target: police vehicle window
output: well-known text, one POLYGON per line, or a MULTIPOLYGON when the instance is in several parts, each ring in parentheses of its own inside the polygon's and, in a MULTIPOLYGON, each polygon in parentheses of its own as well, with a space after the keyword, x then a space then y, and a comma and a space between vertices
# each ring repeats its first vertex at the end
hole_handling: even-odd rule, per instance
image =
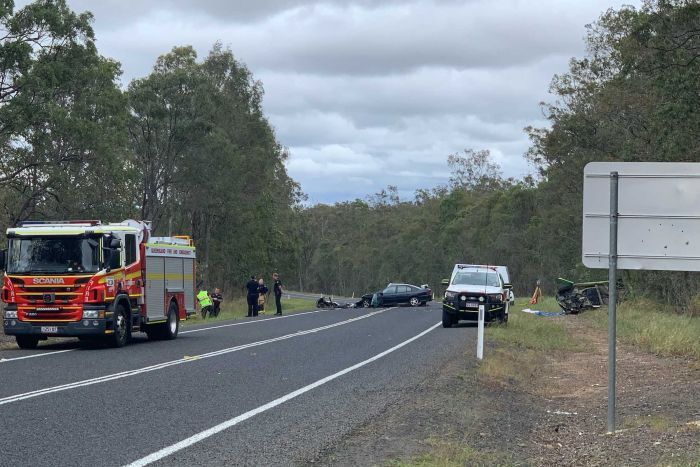
POLYGON ((470 272, 461 272, 456 275, 452 283, 455 285, 477 285, 495 287, 500 287, 500 282, 496 273, 490 273, 479 271, 472 271, 470 272))
POLYGON ((127 234, 125 237, 125 252, 126 264, 129 265, 137 261, 136 246, 136 240, 135 235, 131 234, 127 234))

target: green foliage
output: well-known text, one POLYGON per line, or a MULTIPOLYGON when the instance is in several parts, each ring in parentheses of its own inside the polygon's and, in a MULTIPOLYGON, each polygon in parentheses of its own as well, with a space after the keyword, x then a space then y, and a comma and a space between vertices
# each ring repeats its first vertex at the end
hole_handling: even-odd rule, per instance
MULTIPOLYGON (((646 1, 640 10, 625 6, 618 11, 610 10, 603 14, 598 22, 589 27, 587 58, 572 61, 569 73, 554 78, 551 90, 560 100, 544 108, 552 125, 550 129, 528 129, 533 143, 528 156, 539 168, 546 181, 538 189, 551 218, 559 225, 541 233, 545 239, 543 247, 573 273, 582 269, 579 262, 582 209, 582 174, 585 164, 592 161, 664 161, 687 162, 700 160, 700 147, 697 143, 700 132, 700 118, 695 110, 700 103, 700 35, 700 3, 681 0, 646 1)), ((625 275, 626 283, 635 294, 659 297, 668 302, 686 306, 691 295, 686 292, 700 287, 700 275, 687 273, 634 272, 625 275)))
POLYGON ((11 2, 2 3, 0 21, 0 197, 0 204, 4 211, 3 225, 12 224, 30 217, 63 216, 123 215, 125 210, 112 208, 123 204, 126 185, 121 162, 125 140, 124 128, 125 106, 116 82, 121 70, 118 63, 97 55, 89 12, 78 15, 69 10, 63 0, 35 2, 14 13, 11 2))
MULTIPOLYGON (((120 64, 97 54, 90 13, 74 13, 63 0, 38 0, 17 11, 11 0, 0 0, 0 228, 31 217, 40 219, 94 217, 112 220, 130 217, 152 220, 157 235, 189 233, 198 245, 198 272, 212 286, 223 286, 228 294, 237 292, 250 274, 266 276, 279 269, 287 286, 328 293, 357 294, 377 289, 392 281, 427 283, 439 294, 439 284, 456 262, 508 264, 517 295, 529 295, 537 278, 551 294, 556 276, 584 279, 604 278, 604 271, 584 269, 580 261, 582 170, 589 161, 700 161, 700 119, 696 110, 700 105, 700 3, 686 0, 649 0, 640 8, 627 7, 607 11, 588 29, 586 57, 572 60, 568 72, 554 77, 550 88, 557 99, 543 108, 551 126, 526 129, 533 143, 526 156, 538 169, 539 179, 505 180, 487 150, 469 150, 447 157, 452 173, 449 186, 417 191, 414 200, 401 200, 394 185, 369 198, 326 206, 302 207, 303 194, 284 169, 287 155, 262 111, 263 86, 231 52, 217 43, 202 61, 191 46, 175 47, 157 60, 150 75, 130 82, 125 93, 119 88, 120 64)), ((623 274, 630 296, 652 296, 694 311, 691 299, 700 286, 700 275, 687 273, 634 272, 623 274)))
MULTIPOLYGON (((606 271, 584 269, 581 258, 583 167, 592 161, 700 161, 700 118, 696 110, 700 103, 700 3, 683 0, 646 1, 642 8, 626 7, 605 12, 595 24, 589 26, 586 57, 572 60, 568 73, 553 77, 551 89, 557 100, 543 107, 550 124, 549 128, 526 128, 533 143, 526 156, 537 167, 540 177, 537 185, 529 177, 522 181, 502 180, 499 167, 490 160, 488 151, 466 150, 447 159, 452 170, 450 187, 416 193, 416 200, 407 202, 380 196, 373 202, 340 203, 332 207, 316 206, 303 213, 302 221, 322 229, 305 228, 308 238, 304 243, 315 251, 305 253, 297 275, 306 288, 320 291, 363 292, 383 286, 390 281, 436 284, 450 272, 454 262, 508 264, 517 295, 531 294, 536 280, 541 279, 545 292, 554 293, 553 279, 560 276, 583 280, 605 279, 606 271)), ((624 272, 623 277, 630 295, 651 296, 687 309, 694 292, 700 289, 700 273, 624 272)))
POLYGON ((152 220, 155 231, 162 234, 184 232, 192 233, 199 250, 199 272, 208 283, 228 288, 228 293, 237 292, 250 274, 269 277, 274 269, 289 269, 289 262, 295 261, 295 245, 287 239, 293 235, 295 225, 292 208, 299 198, 299 186, 288 177, 284 164, 288 153, 277 142, 273 131, 262 112, 262 86, 245 66, 235 59, 231 51, 215 44, 208 56, 199 63, 193 47, 177 47, 159 58, 151 75, 130 84, 128 92, 131 118, 129 126, 133 150, 139 165, 140 217, 152 220))
POLYGON ((15 12, 12 1, 0 1, 0 202, 2 227, 27 219, 92 218, 119 220, 129 217, 151 220, 156 235, 186 233, 193 236, 199 249, 199 276, 235 295, 250 273, 268 277, 274 269, 287 270, 297 261, 296 220, 293 210, 301 196, 298 185, 288 177, 284 164, 287 156, 262 112, 262 86, 231 52, 216 43, 207 57, 200 62, 192 46, 177 47, 158 58, 150 75, 130 83, 125 93, 117 86, 120 64, 97 54, 90 13, 73 13, 63 0, 38 0, 15 12))

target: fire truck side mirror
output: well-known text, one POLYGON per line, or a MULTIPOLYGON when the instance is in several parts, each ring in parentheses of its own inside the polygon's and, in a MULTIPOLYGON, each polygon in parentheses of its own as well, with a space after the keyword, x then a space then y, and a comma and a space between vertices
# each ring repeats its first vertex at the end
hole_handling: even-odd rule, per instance
MULTIPOLYGON (((112 266, 113 258, 115 254, 121 247, 121 240, 117 237, 108 234, 105 235, 103 240, 104 266, 107 272, 111 271, 112 266)), ((118 258, 118 252, 117 255, 118 258)))
POLYGON ((0 250, 0 270, 4 270, 3 271, 6 269, 6 265, 7 249, 2 249, 4 250, 0 250))

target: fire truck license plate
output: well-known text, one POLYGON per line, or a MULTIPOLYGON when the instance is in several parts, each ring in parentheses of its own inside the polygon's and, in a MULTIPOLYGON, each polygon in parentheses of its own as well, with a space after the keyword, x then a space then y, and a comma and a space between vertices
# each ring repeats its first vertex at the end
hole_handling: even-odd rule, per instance
POLYGON ((55 326, 42 326, 41 328, 41 332, 44 333, 56 333, 58 332, 58 328, 55 326))
POLYGON ((465 306, 468 308, 477 308, 479 307, 479 303, 477 302, 467 302, 465 306))

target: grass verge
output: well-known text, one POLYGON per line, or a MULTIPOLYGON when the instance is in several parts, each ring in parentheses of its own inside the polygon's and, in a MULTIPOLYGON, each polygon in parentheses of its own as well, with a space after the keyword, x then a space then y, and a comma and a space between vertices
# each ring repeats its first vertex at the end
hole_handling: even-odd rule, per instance
MULTIPOLYGON (((620 341, 640 348, 645 351, 659 355, 668 356, 685 357, 700 361, 700 317, 695 316, 678 314, 670 306, 664 306, 649 300, 640 299, 621 303, 617 309, 617 336, 620 341)), ((607 313, 584 313, 583 318, 601 329, 607 328, 607 313)))
POLYGON ((564 351, 575 352, 585 348, 584 338, 570 334, 565 325, 566 316, 542 316, 521 312, 525 307, 544 311, 554 312, 560 310, 553 298, 545 298, 537 306, 529 305, 528 299, 521 299, 510 309, 508 325, 492 325, 485 332, 485 342, 494 341, 502 344, 487 350, 489 356, 478 364, 477 373, 482 383, 487 386, 505 388, 515 385, 527 385, 537 377, 543 362, 543 358, 549 353, 564 351))
MULTIPOLYGON (((607 327, 607 314, 605 309, 588 311, 579 316, 539 316, 521 312, 525 308, 556 312, 560 309, 553 298, 546 298, 537 305, 529 305, 526 299, 519 300, 511 309, 508 325, 491 325, 485 331, 486 348, 484 360, 478 363, 476 370, 478 384, 487 389, 495 387, 507 390, 514 387, 528 387, 530 382, 536 382, 543 367, 550 358, 558 352, 586 352, 590 342, 570 329, 569 320, 579 320, 578 323, 602 333, 607 327), (488 345, 494 342, 498 345, 488 345)), ((687 315, 680 315, 651 301, 637 300, 621 304, 618 308, 617 330, 620 341, 657 354, 698 359, 700 355, 700 318, 687 315)), ((471 465, 522 465, 507 454, 473 448, 467 441, 454 436, 439 440, 430 439, 425 453, 405 460, 395 461, 389 464, 393 466, 444 467, 471 465)), ((677 432, 678 428, 671 415, 661 414, 635 417, 624 422, 622 428, 631 429, 646 427, 654 433, 664 434, 677 432)), ((700 467, 697 461, 697 451, 686 453, 683 457, 659 464, 665 466, 687 466, 700 467)), ((695 425, 688 424, 684 430, 698 430, 695 425)), ((465 379, 463 375, 456 375, 461 380, 465 379)), ((473 355, 471 348, 468 353, 473 355)))
POLYGON ((486 330, 486 339, 494 339, 500 342, 512 344, 522 348, 545 352, 561 350, 576 351, 582 349, 585 343, 580 339, 570 334, 567 330, 563 321, 567 318, 558 316, 546 317, 521 312, 526 308, 536 309, 542 311, 559 311, 559 307, 553 298, 544 298, 539 305, 529 305, 527 299, 517 300, 515 305, 509 310, 509 322, 505 325, 495 325, 486 330))
POLYGON ((506 455, 501 453, 493 452, 478 451, 462 443, 447 440, 430 438, 427 442, 430 448, 429 452, 406 460, 394 461, 387 464, 392 467, 452 467, 475 466, 505 466, 514 465, 513 461, 506 455))
MULTIPOLYGON (((221 310, 217 318, 213 318, 207 317, 206 320, 202 319, 200 314, 191 316, 188 320, 180 324, 188 325, 199 324, 205 322, 214 322, 218 321, 245 318, 247 314, 247 301, 243 297, 231 300, 227 300, 222 303, 221 310)), ((283 313, 290 313, 313 310, 315 309, 315 302, 312 300, 292 298, 288 299, 282 298, 282 309, 283 313)), ((270 315, 274 315, 276 309, 273 302, 268 301, 265 311, 260 313, 261 316, 270 315)))

